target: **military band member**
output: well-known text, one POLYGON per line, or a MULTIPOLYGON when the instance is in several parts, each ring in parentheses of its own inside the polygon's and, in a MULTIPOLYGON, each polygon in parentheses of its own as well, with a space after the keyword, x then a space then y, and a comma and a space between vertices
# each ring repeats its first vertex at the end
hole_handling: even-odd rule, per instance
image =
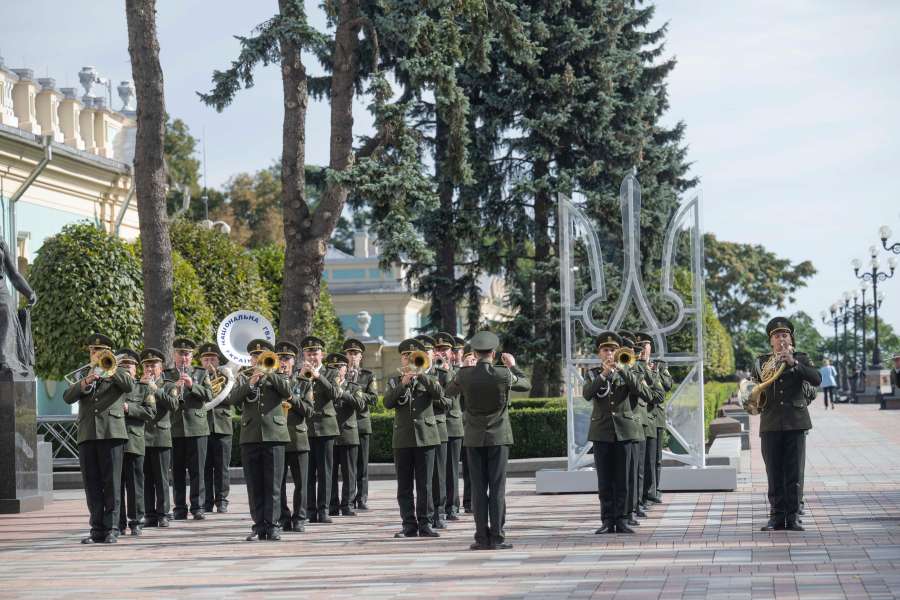
POLYGON ((462 366, 463 361, 465 352, 464 351, 466 343, 462 337, 458 336, 454 336, 453 351, 453 361, 454 367, 458 368, 462 366))
POLYGON ((309 522, 330 523, 333 521, 328 514, 330 499, 334 447, 335 439, 340 432, 338 426, 334 402, 335 392, 331 377, 323 363, 325 342, 316 336, 307 336, 301 343, 303 354, 303 361, 299 370, 300 377, 310 382, 313 392, 313 413, 306 418, 310 446, 309 469, 307 491, 307 514, 309 522))
POLYGON ((417 370, 410 360, 411 353, 425 350, 417 339, 405 339, 399 345, 401 374, 390 376, 384 396, 384 407, 394 410, 394 423, 392 443, 398 484, 397 497, 402 519, 402 529, 394 537, 440 537, 432 528, 434 509, 432 491, 432 484, 435 448, 440 442, 432 405, 442 400, 442 389, 435 378, 417 370), (412 492, 415 483, 415 500, 412 492))
MULTIPOLYGON (((67 404, 78 402, 77 439, 81 471, 90 518, 91 534, 80 541, 84 544, 97 543, 115 543, 120 509, 120 490, 124 449, 128 439, 124 416, 124 401, 134 384, 133 379, 126 370, 118 367, 105 371, 96 366, 64 392, 64 399, 67 404)), ((95 334, 89 338, 88 345, 92 363, 99 361, 102 353, 111 352, 112 340, 103 334, 95 334)))
POLYGON ((456 353, 453 348, 457 340, 450 334, 442 332, 435 335, 435 354, 438 359, 443 359, 443 366, 437 369, 439 383, 445 389, 445 400, 448 406, 445 412, 447 437, 445 477, 443 479, 443 493, 434 493, 436 505, 446 514, 446 519, 451 521, 459 519, 458 514, 460 506, 459 495, 459 463, 464 433, 459 392, 449 397, 446 390, 458 369, 456 362, 456 353))
POLYGON ((356 495, 356 466, 358 458, 359 441, 357 419, 358 412, 365 406, 365 399, 358 385, 347 381, 348 358, 340 353, 331 353, 326 357, 325 362, 333 376, 336 416, 340 433, 335 439, 329 511, 330 515, 356 516, 355 512, 350 505, 356 495))
POLYGON ((176 407, 178 390, 174 383, 166 383, 163 377, 163 362, 165 357, 161 351, 155 348, 148 347, 141 352, 142 375, 137 387, 145 394, 151 394, 155 397, 156 413, 153 419, 145 423, 144 439, 145 443, 144 478, 145 527, 169 527, 170 511, 169 471, 171 465, 172 441, 170 416, 176 407))
MULTIPOLYGON (((472 493, 471 480, 468 467, 467 451, 465 445, 465 438, 464 436, 461 452, 461 456, 463 485, 462 504, 464 512, 468 514, 472 513, 472 502, 471 504, 472 493)), ((471 348, 467 342, 464 346, 462 363, 458 366, 473 366, 478 362, 471 348)), ((458 395, 461 409, 463 413, 462 417, 463 421, 463 426, 465 426, 465 397, 462 391, 458 395)))
POLYGON ((280 494, 284 470, 285 448, 291 439, 287 427, 286 410, 295 405, 288 378, 277 371, 266 372, 257 363, 258 356, 265 351, 274 351, 272 344, 265 340, 255 339, 248 344, 247 351, 251 356, 253 369, 243 374, 227 401, 241 409, 241 432, 240 439, 242 464, 248 492, 248 497, 253 525, 251 534, 246 537, 246 541, 267 540, 276 541, 281 539, 278 525, 281 512, 280 494))
POLYGON ((364 408, 357 413, 357 427, 359 439, 359 446, 356 467, 356 494, 350 507, 360 510, 368 510, 368 479, 369 447, 372 431, 370 408, 377 405, 377 383, 373 371, 361 367, 361 362, 365 349, 364 344, 358 340, 351 338, 344 341, 342 348, 343 353, 349 361, 347 372, 347 381, 360 389, 364 400, 364 408))
MULTIPOLYGON (((900 351, 892 356, 893 366, 891 372, 891 379, 893 391, 893 395, 900 395, 900 351)), ((832 401, 832 408, 834 408, 833 403, 832 401)))
POLYGON ((776 317, 769 322, 766 329, 772 351, 757 358, 751 371, 751 380, 757 383, 772 379, 772 384, 762 392, 760 419, 761 449, 768 480, 768 496, 770 507, 770 518, 763 531, 786 529, 794 531, 804 531, 799 522, 802 461, 805 456, 806 432, 812 428, 807 399, 803 390, 803 381, 817 388, 821 382, 821 374, 812 365, 807 355, 794 351, 794 328, 792 322, 783 317, 776 317), (785 369, 777 378, 773 378, 782 363, 785 369))
POLYGON ((639 393, 639 374, 635 369, 618 365, 614 357, 624 340, 615 332, 603 332, 596 339, 597 353, 602 365, 588 371, 582 393, 583 398, 593 404, 588 438, 592 443, 601 509, 601 527, 594 533, 635 533, 627 524, 631 507, 628 503, 631 484, 630 468, 636 448, 635 442, 642 433, 642 427, 634 413, 631 395, 639 393))
POLYGON ((655 454, 648 453, 653 477, 647 477, 645 472, 644 500, 645 504, 653 503, 658 504, 662 502, 659 486, 661 472, 662 452, 667 419, 665 405, 665 394, 672 389, 673 380, 665 362, 651 360, 653 339, 648 333, 640 333, 638 337, 639 342, 643 343, 642 359, 646 367, 645 371, 649 374, 652 385, 648 384, 654 393, 655 397, 650 408, 651 418, 656 427, 655 448, 655 454))
POLYGON ((281 484, 281 526, 285 531, 304 532, 307 517, 306 498, 308 480, 309 458, 310 447, 307 433, 308 427, 306 420, 313 410, 313 384, 311 380, 301 379, 294 369, 299 348, 289 341, 279 341, 274 346, 280 362, 280 372, 288 378, 293 400, 287 415, 287 424, 290 440, 286 447, 284 471, 281 484), (289 471, 294 484, 293 489, 292 502, 289 506, 286 484, 289 471))
POLYGON ((506 508, 505 494, 506 472, 510 446, 514 443, 509 414, 509 391, 530 391, 531 384, 517 365, 512 354, 504 353, 500 356, 502 364, 495 364, 495 354, 500 339, 489 331, 480 331, 472 337, 470 344, 477 358, 475 366, 463 366, 457 373, 447 392, 451 396, 461 391, 466 398, 464 435, 472 487, 472 495, 475 524, 475 541, 469 548, 473 550, 506 549, 513 547, 505 539, 504 529, 506 508))
MULTIPOLYGON (((219 513, 224 513, 228 510, 230 487, 230 475, 229 470, 231 458, 234 427, 232 407, 226 402, 224 396, 217 400, 214 396, 206 405, 209 432, 204 470, 205 512, 212 512, 214 506, 219 513)), ((206 371, 208 380, 223 376, 218 369, 228 361, 220 351, 217 345, 207 341, 198 348, 201 366, 206 371)), ((225 394, 222 389, 219 394, 225 394)))
MULTIPOLYGON (((646 400, 642 398, 640 392, 636 391, 630 394, 629 399, 631 403, 632 413, 639 426, 638 435, 632 442, 633 448, 629 456, 628 471, 629 475, 628 502, 629 513, 625 522, 633 528, 641 524, 636 520, 638 509, 638 502, 639 498, 638 489, 642 482, 643 460, 646 444, 645 424, 647 416, 646 409, 646 400)), ((621 346, 634 350, 635 342, 633 333, 626 330, 618 330, 621 341, 621 346)))
MULTIPOLYGON (((446 461, 448 436, 446 426, 446 408, 449 404, 448 399, 442 398, 440 402, 434 403, 432 408, 435 416, 435 420, 440 439, 440 443, 435 447, 432 483, 432 490, 434 509, 433 528, 443 530, 446 526, 441 514, 446 503, 446 461)), ((423 334, 415 336, 428 354, 431 364, 427 374, 436 378, 442 387, 448 385, 450 380, 443 364, 443 356, 441 360, 442 366, 438 367, 435 361, 438 354, 435 346, 437 341, 431 336, 423 334)))
POLYGON ((658 448, 663 441, 660 431, 660 423, 665 424, 665 414, 660 415, 660 408, 664 406, 665 398, 665 390, 661 381, 661 376, 651 361, 652 345, 652 337, 647 333, 641 332, 636 334, 637 363, 636 368, 643 376, 646 385, 650 392, 650 397, 647 401, 647 424, 644 429, 646 440, 646 448, 643 457, 643 475, 642 484, 638 489, 641 512, 646 511, 652 497, 656 498, 657 488, 657 458, 659 454, 658 448))
MULTIPOLYGON (((131 392, 127 395, 123 406, 128 439, 124 453, 120 500, 120 510, 118 526, 120 534, 125 535, 126 527, 130 528, 133 536, 141 535, 145 514, 144 491, 144 465, 145 443, 144 436, 145 422, 154 419, 156 412, 156 400, 152 394, 146 394, 143 385, 135 384, 131 392)), ((117 350, 118 365, 127 371, 132 379, 136 378, 139 355, 129 348, 117 350)))
POLYGON ((207 371, 192 367, 193 354, 197 344, 189 338, 181 337, 174 340, 174 366, 166 372, 165 377, 176 386, 178 392, 176 396, 177 403, 171 417, 173 444, 173 469, 174 520, 186 519, 189 510, 195 520, 205 520, 205 477, 204 473, 209 432, 205 405, 213 398, 207 383, 207 371), (187 503, 187 485, 186 472, 190 483, 190 507, 187 503))

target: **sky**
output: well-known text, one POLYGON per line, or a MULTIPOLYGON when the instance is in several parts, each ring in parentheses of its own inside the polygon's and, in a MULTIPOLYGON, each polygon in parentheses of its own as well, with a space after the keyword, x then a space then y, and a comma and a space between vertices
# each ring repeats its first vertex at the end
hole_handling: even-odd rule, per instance
MULTIPOLYGON (((679 61, 669 80, 670 108, 666 122, 686 121, 692 173, 701 179, 704 228, 723 240, 760 244, 794 262, 810 259, 819 271, 784 312, 805 311, 815 318, 844 292, 859 287, 849 261, 866 257, 882 223, 891 226, 900 242, 900 77, 896 77, 900 45, 900 3, 889 0, 746 0, 738 3, 715 0, 668 0, 657 3, 657 24, 668 23, 666 53, 679 61)), ((221 114, 201 104, 195 92, 209 90, 212 70, 226 68, 240 48, 233 35, 246 35, 276 11, 277 2, 166 0, 158 2, 158 25, 168 113, 186 121, 194 135, 205 140, 207 184, 220 187, 232 174, 264 168, 280 157, 282 109, 279 70, 274 65, 256 70, 254 88, 240 92, 234 103, 221 114)), ((5 4, 0 19, 0 52, 9 68, 26 66, 65 85, 78 87, 77 71, 89 64, 116 83, 131 78, 124 7, 122 0, 33 0, 5 4)), ((323 102, 311 102, 307 122, 307 161, 315 165, 328 163, 328 108, 323 102)), ((886 295, 881 316, 900 330, 900 274, 881 285, 886 295)), ((357 134, 369 132, 372 122, 362 98, 354 111, 357 134)), ((306 1, 315 24, 324 24, 315 2, 306 1)), ((121 105, 114 92, 114 107, 121 105)))

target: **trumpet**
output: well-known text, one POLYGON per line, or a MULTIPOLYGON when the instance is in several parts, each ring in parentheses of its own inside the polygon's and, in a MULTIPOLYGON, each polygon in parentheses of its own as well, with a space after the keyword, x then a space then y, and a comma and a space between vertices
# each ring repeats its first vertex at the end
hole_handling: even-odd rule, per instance
POLYGON ((441 369, 445 367, 446 363, 446 361, 442 358, 444 357, 437 357, 433 363, 435 367, 441 369))
POLYGON ((321 369, 321 365, 314 367, 310 362, 305 362, 301 368, 299 374, 299 378, 307 380, 311 380, 314 375, 318 375, 321 369))
POLYGON ((431 362, 427 353, 423 351, 413 351, 409 357, 409 363, 406 368, 401 370, 404 374, 407 373, 412 372, 416 374, 420 374, 428 371, 431 366, 431 362))
POLYGON ((273 352, 268 350, 263 352, 258 356, 255 368, 257 371, 265 374, 275 373, 280 367, 280 362, 277 355, 273 352))
POLYGON ((94 358, 88 363, 64 375, 65 381, 71 385, 79 382, 93 372, 100 378, 107 378, 112 376, 115 372, 122 355, 115 355, 109 350, 103 350, 94 358))
POLYGON ((620 367, 628 367, 633 366, 636 361, 636 355, 632 349, 625 347, 620 347, 615 352, 613 356, 613 360, 616 365, 620 367))

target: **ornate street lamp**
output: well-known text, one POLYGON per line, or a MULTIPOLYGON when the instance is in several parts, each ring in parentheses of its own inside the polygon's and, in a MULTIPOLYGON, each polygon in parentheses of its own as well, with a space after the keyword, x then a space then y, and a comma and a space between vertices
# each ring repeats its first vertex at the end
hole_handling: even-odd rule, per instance
MULTIPOLYGON (((872 360, 872 370, 878 370, 882 369, 879 342, 878 315, 878 283, 893 277, 896 267, 896 258, 892 256, 888 260, 889 272, 880 270, 880 265, 877 253, 877 247, 873 245, 869 248, 871 259, 869 265, 872 270, 859 274, 863 264, 858 258, 852 261, 855 276, 862 281, 870 282, 873 287, 873 295, 876 300, 873 305, 874 346, 872 360)), ((876 395, 880 405, 884 407, 880 384, 877 387, 876 395)))
POLYGON ((850 362, 849 355, 850 351, 847 338, 847 327, 851 316, 849 306, 850 294, 846 291, 839 302, 839 308, 843 324, 842 348, 843 350, 842 375, 842 384, 841 388, 842 392, 847 393, 851 391, 850 378, 850 371, 848 367, 850 362))
POLYGON ((892 245, 888 246, 888 240, 892 235, 892 231, 890 227, 884 224, 879 230, 879 236, 882 242, 883 248, 888 251, 892 252, 895 254, 900 254, 900 242, 893 243, 892 245))

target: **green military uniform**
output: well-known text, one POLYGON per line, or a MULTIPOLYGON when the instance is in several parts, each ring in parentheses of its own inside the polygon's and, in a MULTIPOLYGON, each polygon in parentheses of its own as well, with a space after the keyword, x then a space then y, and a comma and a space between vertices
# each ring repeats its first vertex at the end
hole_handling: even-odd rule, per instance
POLYGON ((505 548, 512 547, 505 542, 505 484, 509 448, 513 443, 513 436, 509 415, 509 391, 529 391, 532 386, 519 368, 491 364, 491 353, 499 346, 499 340, 495 334, 484 331, 476 334, 470 342, 472 348, 479 356, 476 366, 460 368, 447 392, 450 396, 462 390, 466 400, 464 440, 472 485, 473 509, 476 527, 474 549, 505 548))
MULTIPOLYGON (((286 530, 301 532, 305 530, 305 522, 307 517, 306 498, 307 491, 310 447, 308 436, 307 417, 313 413, 313 382, 302 378, 295 374, 289 378, 292 398, 292 405, 287 415, 287 424, 290 440, 285 449, 285 466, 281 489, 281 526, 286 530), (294 483, 292 508, 288 503, 286 485, 289 470, 294 483)), ((282 340, 275 345, 279 358, 293 355, 295 358, 299 351, 295 344, 282 340)))
MULTIPOLYGON (((434 449, 440 442, 440 435, 437 429, 433 405, 442 401, 442 388, 434 377, 421 373, 412 380, 409 385, 403 385, 401 376, 395 375, 389 379, 384 397, 385 408, 394 409, 394 425, 392 443, 398 483, 397 497, 402 519, 402 530, 394 537, 438 537, 431 527, 434 510, 431 485, 433 476, 434 449), (415 484, 415 502, 413 498, 413 484, 415 484)), ((406 339, 401 342, 398 348, 401 355, 425 350, 416 339, 406 339)))
MULTIPOLYGON (((471 482, 469 474, 467 455, 463 438, 461 445, 461 467, 463 483, 462 502, 462 507, 466 513, 471 513, 471 482)), ((457 370, 463 366, 463 361, 468 354, 471 354, 471 346, 461 338, 455 338, 454 349, 457 345, 461 345, 462 349, 463 358, 457 366, 457 370)), ((462 416, 461 420, 464 428, 465 416, 465 399, 464 395, 461 391, 456 396, 459 401, 459 405, 462 416)), ((459 504, 458 498, 455 503, 458 508, 459 504)))
MULTIPOLYGON (((214 506, 221 513, 227 512, 230 492, 230 474, 229 469, 231 460, 234 424, 232 407, 223 401, 227 398, 227 379, 219 393, 218 403, 214 396, 205 406, 209 432, 204 470, 205 512, 212 512, 214 506)), ((228 361, 213 342, 206 342, 197 349, 201 360, 205 357, 217 357, 220 368, 211 373, 207 372, 208 378, 226 376, 223 372, 223 366, 228 361)))
MULTIPOLYGON (((169 471, 171 465, 172 443, 170 415, 177 405, 177 390, 174 385, 165 381, 162 376, 149 383, 137 383, 136 385, 144 395, 152 394, 155 400, 156 411, 154 417, 145 423, 144 430, 145 453, 144 466, 144 501, 146 512, 145 527, 168 527, 170 515, 169 471)), ((145 348, 141 355, 141 361, 144 368, 151 362, 163 362, 165 358, 160 350, 153 348, 145 348)))
MULTIPOLYGON (((459 464, 464 433, 460 393, 456 393, 451 396, 446 391, 458 370, 454 361, 446 366, 446 373, 443 377, 439 377, 439 381, 444 389, 447 407, 445 411, 447 437, 446 450, 446 463, 443 492, 439 500, 436 495, 436 501, 443 510, 448 520, 458 520, 459 504, 459 464)), ((462 348, 461 340, 446 332, 440 332, 435 337, 435 341, 438 348, 449 348, 455 351, 457 347, 462 348)))
MULTIPOLYGON (((760 415, 761 449, 768 477, 768 496, 770 507, 770 520, 763 530, 781 529, 803 530, 799 523, 799 518, 806 433, 812 426, 808 408, 808 400, 804 392, 804 382, 817 388, 821 382, 821 375, 804 353, 793 352, 794 364, 786 368, 763 393, 764 401, 760 415)), ((788 332, 793 345, 794 326, 787 318, 777 317, 768 322, 767 331, 770 341, 777 332, 788 332)), ((758 357, 751 372, 751 380, 761 382, 764 378, 764 366, 773 355, 765 354, 758 357)))
MULTIPOLYGON (((442 529, 446 528, 441 512, 445 511, 446 497, 446 473, 448 434, 446 423, 446 409, 449 408, 450 402, 448 398, 442 398, 442 402, 433 404, 436 426, 441 442, 435 447, 432 483, 433 504, 435 508, 432 526, 436 529, 442 529)), ((434 360, 428 374, 435 377, 444 390, 451 380, 448 363, 437 367, 434 360)), ((433 337, 425 334, 416 336, 427 352, 437 348, 437 337, 441 337, 445 346, 447 341, 443 335, 433 337)))
MULTIPOLYGON (((280 493, 284 470, 285 447, 291 439, 287 426, 287 419, 282 403, 287 402, 296 407, 287 376, 274 372, 263 375, 253 386, 250 382, 252 374, 242 375, 227 402, 241 409, 241 432, 240 439, 242 463, 247 489, 253 528, 246 541, 261 539, 279 540, 278 522, 281 509, 280 493)), ((265 340, 257 339, 248 343, 247 350, 252 356, 265 351, 273 351, 273 346, 265 340)))
MULTIPOLYGON (((642 424, 631 403, 631 396, 640 390, 640 373, 634 368, 617 368, 604 376, 602 366, 588 371, 581 395, 593 405, 588 438, 592 443, 601 509, 602 527, 595 533, 633 533, 627 523, 631 510, 629 499, 630 475, 629 466, 634 462, 635 442, 643 435, 642 424)), ((615 332, 602 332, 595 341, 598 353, 604 347, 618 349, 623 339, 615 332)))
MULTIPOLYGON (((364 400, 364 406, 357 414, 357 427, 359 439, 356 468, 356 494, 351 504, 353 508, 360 510, 368 510, 368 479, 369 447, 372 431, 370 408, 377 405, 377 384, 375 376, 371 370, 360 368, 356 370, 348 369, 347 378, 349 382, 355 384, 362 392, 364 400)), ((365 345, 357 339, 349 338, 342 345, 342 350, 345 354, 349 352, 357 351, 361 354, 365 354, 365 345)))
MULTIPOLYGON (((629 457, 630 461, 628 467, 629 471, 628 505, 630 512, 626 521, 630 526, 638 526, 635 513, 641 513, 639 506, 640 495, 639 490, 642 486, 644 458, 646 451, 646 436, 647 414, 646 407, 647 395, 642 394, 640 385, 636 391, 631 393, 629 399, 635 417, 640 426, 637 439, 632 442, 634 447, 629 457)), ((635 334, 626 330, 619 330, 618 334, 622 341, 622 345, 634 351, 635 347, 635 334)))
MULTIPOLYGON (((208 376, 206 370, 189 366, 183 371, 191 377, 192 383, 190 387, 177 385, 181 374, 178 368, 168 369, 164 375, 166 379, 175 384, 179 391, 176 397, 176 407, 170 416, 173 441, 173 488, 174 504, 173 511, 175 519, 186 519, 189 510, 195 519, 201 520, 205 518, 205 468, 208 437, 210 433, 206 405, 213 398, 208 385, 208 376), (190 506, 188 506, 186 490, 188 481, 186 477, 186 472, 190 481, 190 506)), ((187 338, 176 338, 173 345, 175 352, 194 352, 197 346, 195 342, 187 338)))
MULTIPOLYGON (((82 543, 104 542, 113 544, 116 540, 115 530, 119 520, 121 476, 124 451, 128 438, 124 410, 124 400, 133 387, 133 379, 129 373, 119 367, 109 376, 102 376, 88 385, 83 385, 84 379, 70 386, 64 393, 64 401, 69 404, 79 403, 77 423, 78 432, 79 460, 90 517, 91 535, 83 539, 82 543)), ((106 335, 96 334, 89 338, 89 349, 110 351, 113 342, 106 335)))
POLYGON ((329 510, 329 515, 355 516, 355 512, 350 505, 356 495, 356 466, 358 458, 359 439, 357 419, 357 415, 366 405, 362 390, 357 384, 348 382, 344 379, 338 382, 338 369, 348 366, 348 357, 339 353, 332 353, 326 359, 326 363, 335 375, 335 398, 334 402, 339 430, 339 434, 335 439, 329 510), (341 482, 340 497, 338 486, 339 478, 341 482))
MULTIPOLYGON (((144 466, 145 444, 144 436, 145 422, 154 419, 156 412, 156 402, 154 396, 145 394, 143 385, 136 382, 133 389, 125 398, 125 419, 128 438, 124 453, 122 478, 120 496, 120 512, 118 526, 120 533, 124 534, 127 526, 131 529, 132 535, 141 535, 145 513, 144 492, 144 466)), ((139 361, 139 355, 131 349, 121 349, 116 353, 120 358, 119 364, 124 367, 128 363, 136 365, 139 361)))

